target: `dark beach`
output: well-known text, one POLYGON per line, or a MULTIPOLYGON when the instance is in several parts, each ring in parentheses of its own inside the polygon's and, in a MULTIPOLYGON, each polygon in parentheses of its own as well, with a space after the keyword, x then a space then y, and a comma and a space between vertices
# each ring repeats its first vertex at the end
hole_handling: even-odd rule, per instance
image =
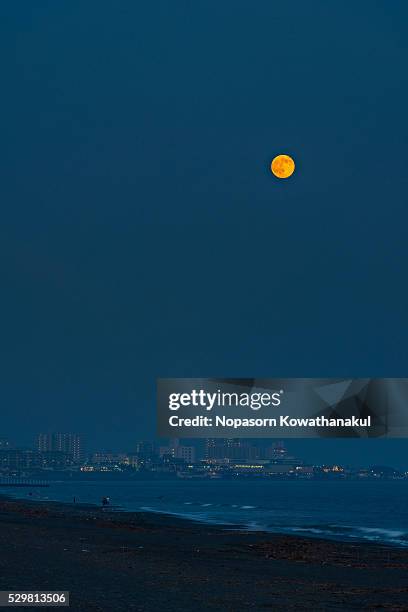
POLYGON ((69 590, 71 594, 71 609, 83 611, 118 611, 239 610, 408 610, 408 550, 363 544, 353 544, 224 529, 180 520, 172 517, 147 513, 118 513, 91 506, 22 502, 1 497, 0 504, 1 590, 69 590))

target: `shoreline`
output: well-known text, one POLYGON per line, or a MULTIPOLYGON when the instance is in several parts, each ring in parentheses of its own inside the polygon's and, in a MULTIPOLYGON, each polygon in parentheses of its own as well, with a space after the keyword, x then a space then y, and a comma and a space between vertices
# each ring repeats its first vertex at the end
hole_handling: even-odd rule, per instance
POLYGON ((0 495, 0 590, 71 590, 71 610, 85 611, 100 610, 153 612, 159 609, 174 610, 263 610, 267 608, 288 610, 365 609, 386 608, 390 610, 406 610, 408 558, 408 550, 372 543, 349 543, 298 536, 249 531, 195 522, 173 516, 146 512, 113 512, 94 505, 18 499, 0 495))
MULTIPOLYGON (((234 523, 213 521, 182 514, 142 507, 136 510, 127 510, 119 505, 110 505, 105 507, 101 505, 83 502, 68 502, 57 500, 15 497, 9 494, 0 493, 0 501, 5 500, 14 501, 29 505, 48 505, 57 508, 63 508, 68 512, 78 510, 101 511, 104 515, 111 514, 117 517, 121 516, 125 522, 127 517, 132 517, 132 515, 152 515, 152 523, 155 517, 158 522, 161 516, 167 523, 176 522, 217 529, 222 531, 245 532, 265 535, 265 537, 284 536, 288 538, 358 545, 365 546, 373 546, 408 551, 408 546, 394 541, 389 541, 360 536, 346 537, 339 534, 327 535, 310 533, 306 527, 298 532, 283 529, 281 530, 263 529, 259 527, 251 528, 247 523, 234 523)), ((399 531, 399 528, 391 529, 374 528, 373 531, 399 531)), ((350 527, 350 529, 360 529, 357 527, 350 527)))

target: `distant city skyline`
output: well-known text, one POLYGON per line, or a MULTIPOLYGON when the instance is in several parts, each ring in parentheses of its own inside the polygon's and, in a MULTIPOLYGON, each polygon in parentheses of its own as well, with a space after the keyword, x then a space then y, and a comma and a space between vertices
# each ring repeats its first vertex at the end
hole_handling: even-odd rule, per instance
POLYGON ((369 465, 352 466, 347 461, 331 462, 322 461, 312 462, 288 449, 283 441, 274 440, 213 438, 185 440, 174 438, 153 443, 139 440, 132 450, 119 452, 101 449, 85 453, 82 437, 76 433, 61 432, 49 434, 38 434, 36 447, 28 449, 15 448, 3 438, 0 447, 0 479, 3 483, 9 479, 17 478, 16 486, 25 486, 24 479, 29 483, 33 478, 50 479, 60 478, 73 480, 84 477, 98 477, 140 479, 158 478, 195 479, 234 479, 239 478, 304 480, 339 479, 408 479, 408 467, 402 468, 380 462, 369 465))
MULTIPOLYGON (((404 439, 400 440, 364 439, 337 439, 333 449, 332 440, 297 440, 292 438, 287 440, 282 437, 282 441, 291 452, 301 457, 312 464, 331 463, 339 463, 349 465, 353 467, 382 464, 392 466, 402 470, 408 469, 408 455, 406 451, 408 447, 408 441, 404 439)), ((122 445, 110 443, 108 437, 105 444, 97 444, 96 440, 77 432, 69 432, 62 435, 76 436, 81 439, 76 442, 81 448, 81 454, 101 451, 124 452, 135 452, 140 443, 154 444, 158 446, 166 446, 167 440, 154 437, 144 439, 139 436, 134 436, 131 443, 122 445)), ((30 438, 22 437, 20 442, 11 436, 7 436, 0 433, 0 448, 13 447, 20 448, 24 447, 34 449, 39 448, 38 433, 30 438)), ((181 445, 205 445, 205 439, 179 439, 181 445)), ((59 447, 55 437, 57 433, 61 436, 61 432, 53 432, 48 432, 50 449, 55 450, 59 447), (54 433, 54 444, 50 441, 54 433)), ((264 445, 280 443, 278 439, 265 439, 257 439, 256 443, 264 445)), ((253 440, 249 438, 241 441, 253 440)))

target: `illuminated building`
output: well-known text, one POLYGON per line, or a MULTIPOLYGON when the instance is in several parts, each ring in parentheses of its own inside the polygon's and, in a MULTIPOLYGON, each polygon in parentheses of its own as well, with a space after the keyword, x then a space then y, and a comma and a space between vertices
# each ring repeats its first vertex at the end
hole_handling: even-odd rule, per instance
POLYGON ((189 463, 194 463, 196 456, 196 450, 194 447, 181 445, 180 444, 178 439, 173 439, 169 441, 169 445, 160 447, 159 453, 160 457, 168 455, 176 459, 182 460, 189 463))
POLYGON ((72 433, 42 433, 38 435, 37 444, 37 449, 42 453, 59 451, 71 457, 74 462, 80 462, 83 455, 83 450, 82 439, 78 434, 72 433))

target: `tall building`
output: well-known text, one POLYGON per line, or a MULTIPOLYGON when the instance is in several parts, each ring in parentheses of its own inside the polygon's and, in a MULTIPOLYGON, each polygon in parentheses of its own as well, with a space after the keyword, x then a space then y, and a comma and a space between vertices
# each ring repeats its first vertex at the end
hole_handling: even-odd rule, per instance
POLYGON ((174 438, 169 440, 169 445, 160 447, 159 452, 160 458, 167 455, 177 459, 179 459, 189 463, 194 463, 196 459, 196 455, 195 448, 191 446, 185 446, 180 444, 178 439, 174 438))
POLYGON ((208 460, 239 460, 258 459, 258 449, 246 440, 238 439, 226 439, 222 438, 214 439, 206 439, 205 454, 205 458, 208 460))
POLYGON ((0 437, 0 449, 2 450, 6 450, 10 448, 10 443, 8 439, 0 437))
POLYGON ((38 451, 43 452, 53 452, 58 451, 63 453, 72 458, 73 461, 77 462, 81 461, 83 454, 83 448, 82 439, 80 435, 72 433, 42 433, 38 435, 37 446, 38 451))
POLYGON ((137 456, 142 459, 151 459, 155 454, 155 448, 154 444, 150 441, 141 441, 143 440, 136 442, 136 449, 135 451, 137 456))

